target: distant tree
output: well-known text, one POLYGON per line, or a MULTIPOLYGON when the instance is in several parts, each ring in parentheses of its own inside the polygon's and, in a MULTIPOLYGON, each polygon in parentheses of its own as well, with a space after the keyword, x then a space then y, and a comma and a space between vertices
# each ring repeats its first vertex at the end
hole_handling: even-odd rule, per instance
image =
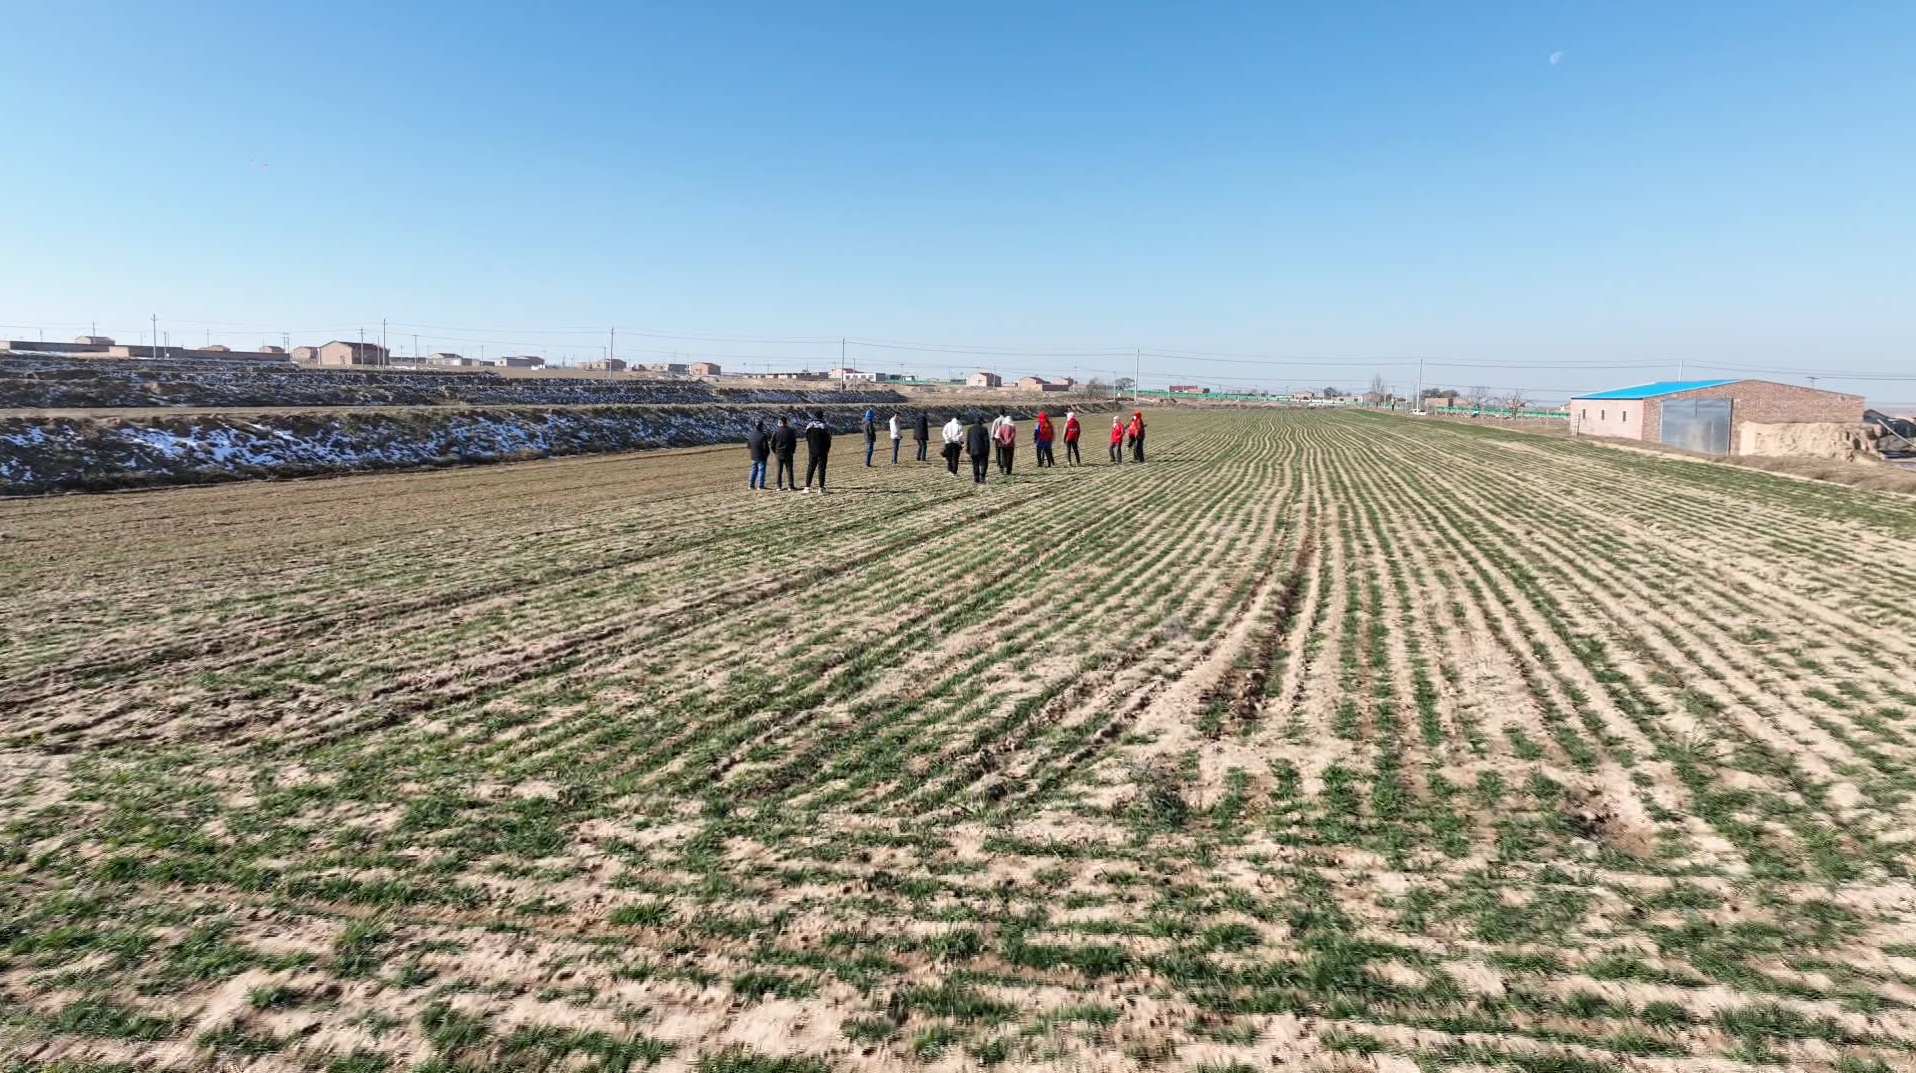
POLYGON ((1388 380, 1379 372, 1372 377, 1370 384, 1369 392, 1381 399, 1387 399, 1390 393, 1388 380))
POLYGON ((1511 391, 1506 400, 1507 407, 1513 416, 1517 415, 1528 407, 1529 401, 1526 391, 1520 388, 1511 391))
POLYGON ((1341 396, 1339 389, 1334 386, 1325 386, 1321 391, 1321 397, 1326 398, 1336 398, 1341 396))
POLYGON ((1116 380, 1116 387, 1118 391, 1131 391, 1136 385, 1134 378, 1125 377, 1121 377, 1116 380))
POLYGON ((1468 400, 1472 408, 1480 413, 1487 404, 1490 397, 1490 389, 1486 386, 1476 386, 1470 389, 1468 400))
POLYGON ((1082 385, 1083 394, 1091 398, 1100 399, 1109 397, 1112 393, 1111 385, 1105 383, 1102 379, 1093 377, 1082 385))

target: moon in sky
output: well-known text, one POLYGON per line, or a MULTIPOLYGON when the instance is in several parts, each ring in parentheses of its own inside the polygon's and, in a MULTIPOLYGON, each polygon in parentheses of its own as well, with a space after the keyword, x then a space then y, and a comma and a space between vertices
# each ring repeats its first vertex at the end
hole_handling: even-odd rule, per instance
POLYGON ((1549 63, 1554 66, 1559 64, 1564 55, 1563 51, 1559 50, 1551 53, 1549 57, 1549 63))

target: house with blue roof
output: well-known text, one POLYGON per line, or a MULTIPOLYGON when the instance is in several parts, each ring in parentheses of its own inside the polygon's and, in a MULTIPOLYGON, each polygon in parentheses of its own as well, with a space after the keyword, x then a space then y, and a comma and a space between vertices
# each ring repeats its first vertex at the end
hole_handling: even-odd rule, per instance
POLYGON ((1855 423, 1862 421, 1864 397, 1806 387, 1752 379, 1660 381, 1576 396, 1567 403, 1572 434, 1653 442, 1718 456, 1739 453, 1743 427, 1756 424, 1855 423))

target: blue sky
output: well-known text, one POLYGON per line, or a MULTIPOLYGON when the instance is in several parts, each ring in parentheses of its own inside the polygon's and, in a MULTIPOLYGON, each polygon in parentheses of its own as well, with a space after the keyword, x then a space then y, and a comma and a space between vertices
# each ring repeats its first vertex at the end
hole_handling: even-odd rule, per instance
POLYGON ((318 342, 390 321, 394 345, 597 357, 605 326, 621 328, 621 352, 724 354, 727 364, 831 364, 840 337, 954 345, 977 353, 851 346, 858 365, 1065 374, 1124 369, 1123 351, 1146 347, 1145 382, 1361 386, 1376 372, 1407 382, 1423 355, 1431 383, 1559 393, 1668 377, 1743 371, 1865 392, 1878 401, 1916 401, 1916 5, 1904 3, 761 3, 23 3, 4 15, 9 57, 0 79, 0 333, 140 332, 155 313, 175 340, 318 342))

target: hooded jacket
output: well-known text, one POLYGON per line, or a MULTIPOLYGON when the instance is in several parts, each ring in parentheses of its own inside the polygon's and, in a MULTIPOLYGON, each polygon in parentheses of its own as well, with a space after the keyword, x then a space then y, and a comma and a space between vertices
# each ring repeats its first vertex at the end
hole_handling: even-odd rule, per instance
POLYGON ((761 427, 756 427, 748 434, 746 442, 750 458, 753 462, 763 462, 768 459, 769 443, 769 434, 761 427))
POLYGON ((1074 412, 1068 412, 1064 424, 1064 440, 1068 443, 1076 442, 1080 439, 1081 426, 1074 412))
POLYGON ((821 457, 828 456, 832 441, 832 434, 828 426, 821 420, 813 419, 807 423, 805 430, 805 439, 808 451, 808 457, 821 457))
POLYGON ((1110 443, 1115 445, 1123 442, 1125 434, 1125 427, 1121 417, 1114 416, 1114 420, 1110 436, 1110 443))
POLYGON ((770 433, 770 446, 772 451, 776 456, 789 459, 795 454, 798 434, 788 423, 777 427, 770 433))
POLYGON ((1037 416, 1034 432, 1034 441, 1038 443, 1050 443, 1054 438, 1054 431, 1053 426, 1047 414, 1042 412, 1037 416))
POLYGON ((1135 440, 1143 436, 1145 428, 1141 414, 1135 412, 1127 428, 1127 435, 1130 439, 1135 440))
POLYGON ((942 428, 943 444, 960 444, 964 442, 966 429, 963 423, 955 416, 942 428))
POLYGON ((984 458, 990 456, 992 439, 983 421, 975 421, 966 431, 965 441, 967 454, 974 459, 984 458))
POLYGON ((877 435, 874 411, 869 409, 864 414, 862 429, 865 438, 868 443, 875 442, 877 435))
POLYGON ((920 442, 928 441, 929 437, 929 425, 928 416, 924 411, 920 411, 915 418, 914 439, 920 442))
POLYGON ((889 434, 889 438, 895 441, 901 439, 901 424, 898 416, 894 414, 890 417, 888 430, 889 434))

